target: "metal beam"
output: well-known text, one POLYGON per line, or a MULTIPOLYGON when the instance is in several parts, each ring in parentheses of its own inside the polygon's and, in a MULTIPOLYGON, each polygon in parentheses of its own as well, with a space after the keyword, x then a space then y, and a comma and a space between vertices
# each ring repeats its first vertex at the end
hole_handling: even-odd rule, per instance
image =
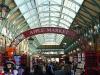
POLYGON ((62 15, 63 9, 63 7, 65 0, 62 0, 62 4, 61 2, 62 7, 60 9, 60 14, 59 19, 57 24, 59 27, 60 20, 62 15))
POLYGON ((80 15, 90 20, 92 20, 92 19, 81 13, 80 14, 80 15))
MULTIPOLYGON (((63 10, 63 8, 65 0, 62 0, 62 4, 61 2, 62 7, 60 9, 60 14, 58 19, 57 26, 59 26, 62 14, 63 10)), ((55 40, 56 40, 57 34, 55 34, 55 40)), ((67 27, 68 27, 68 26, 67 25, 67 27)), ((57 41, 55 41, 55 42, 56 42, 57 41)))
POLYGON ((51 22, 50 13, 51 9, 50 8, 50 0, 49 3, 49 27, 51 22))
POLYGON ((95 16, 92 15, 91 12, 90 12, 83 6, 84 11, 83 9, 82 11, 88 14, 92 19, 92 21, 97 23, 95 16))
POLYGON ((15 34, 16 36, 20 34, 21 33, 23 33, 20 31, 26 31, 27 27, 28 26, 24 25, 20 28, 22 29, 17 29, 15 32, 15 34), (25 28, 26 26, 26 30, 25 28))
POLYGON ((92 1, 95 5, 96 6, 100 9, 100 5, 100 1, 98 0, 99 2, 98 4, 96 1, 97 0, 92 0, 92 1))
POLYGON ((5 26, 5 22, 7 21, 4 20, 0 22, 0 33, 1 33, 4 26, 5 26))
MULTIPOLYGON (((38 24, 42 27, 40 19, 39 12, 36 4, 36 0, 34 0, 34 3, 36 8, 37 16, 39 23, 38 24)), ((44 40, 45 42, 45 37, 44 40)), ((33 7, 34 9, 34 6, 33 7)), ((44 38, 44 35, 43 36, 44 38)))
POLYGON ((90 22, 88 23, 79 13, 79 18, 83 20, 84 22, 85 25, 86 23, 85 28, 87 24, 90 24, 90 22))
POLYGON ((99 13, 95 11, 96 10, 88 7, 89 6, 84 5, 84 7, 90 10, 95 13, 99 13))
POLYGON ((77 19, 79 22, 78 23, 74 21, 74 23, 76 23, 80 25, 81 26, 85 27, 85 23, 80 20, 80 17, 77 18, 77 19), (78 20, 78 18, 79 18, 79 19, 78 20))

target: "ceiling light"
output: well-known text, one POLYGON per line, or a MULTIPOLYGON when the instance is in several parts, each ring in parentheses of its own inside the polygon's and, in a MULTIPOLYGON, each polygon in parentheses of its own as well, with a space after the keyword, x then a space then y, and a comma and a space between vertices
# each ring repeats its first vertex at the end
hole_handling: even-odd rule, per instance
POLYGON ((92 44, 91 40, 88 44, 91 46, 92 44))
POLYGON ((77 52, 78 51, 81 49, 77 48, 77 52))

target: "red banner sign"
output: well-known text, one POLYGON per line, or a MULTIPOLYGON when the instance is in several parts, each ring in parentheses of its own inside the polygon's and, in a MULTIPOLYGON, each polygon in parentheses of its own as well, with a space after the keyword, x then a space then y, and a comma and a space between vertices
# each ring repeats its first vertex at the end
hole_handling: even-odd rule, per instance
POLYGON ((48 33, 53 33, 62 34, 66 36, 72 37, 72 38, 76 36, 76 32, 73 31, 68 29, 55 27, 40 27, 42 28, 37 28, 26 31, 22 33, 24 36, 26 38, 34 35, 48 33))
POLYGON ((77 33, 75 31, 68 29, 56 27, 41 27, 39 28, 31 29, 22 33, 16 37, 12 43, 12 45, 16 45, 20 43, 18 42, 20 42, 24 39, 31 36, 41 34, 47 33, 51 33, 62 34, 73 39, 76 38, 77 33))

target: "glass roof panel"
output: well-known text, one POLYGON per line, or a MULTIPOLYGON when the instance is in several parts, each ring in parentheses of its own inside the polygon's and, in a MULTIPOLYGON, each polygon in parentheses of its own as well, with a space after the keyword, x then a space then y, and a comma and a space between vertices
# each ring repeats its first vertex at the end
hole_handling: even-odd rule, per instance
POLYGON ((39 7, 38 10, 39 12, 44 11, 49 11, 49 6, 42 6, 44 7, 39 7))
MULTIPOLYGON (((30 28, 44 27, 42 26, 46 27, 50 26, 51 28, 51 26, 54 27, 58 26, 61 27, 68 29, 73 21, 80 7, 80 6, 83 2, 83 0, 20 0, 14 0, 16 4, 19 8, 19 9, 23 15, 27 23, 29 24, 30 28), (64 5, 63 2, 63 1, 64 1, 64 5), (66 14, 68 15, 65 15, 66 14)), ((57 37, 54 33, 55 36, 48 36, 48 34, 43 35, 43 34, 39 35, 36 35, 36 37, 39 41, 41 44, 47 41, 49 42, 52 41, 54 42, 55 38, 56 39, 55 43, 56 42, 60 44, 64 36, 60 35, 57 34, 57 37), (46 36, 47 36, 46 38, 44 37, 46 36)))
POLYGON ((30 17, 29 13, 31 12, 28 12, 24 14, 25 19, 26 18, 29 18, 30 17))
POLYGON ((42 17, 41 22, 49 20, 49 17, 45 18, 43 18, 42 17))
POLYGON ((30 2, 28 2, 27 5, 29 9, 32 9, 33 8, 30 2))
POLYGON ((57 21, 59 20, 56 18, 50 18, 50 20, 57 21))
POLYGON ((60 11, 60 7, 56 6, 50 6, 50 10, 53 11, 60 11))
POLYGON ((38 34, 40 35, 36 35, 36 37, 40 44, 43 44, 44 42, 44 35, 42 34, 38 34))
POLYGON ((59 26, 67 29, 69 28, 66 24, 66 27, 64 24, 60 23, 59 26))
POLYGON ((49 16, 49 13, 45 13, 47 14, 43 13, 39 15, 41 19, 41 17, 49 16))
POLYGON ((19 8, 21 11, 21 13, 27 12, 28 10, 28 8, 26 4, 25 4, 20 7, 19 8))
POLYGON ((24 0, 19 0, 21 1, 14 0, 15 2, 18 6, 24 3, 24 0))
POLYGON ((64 6, 69 7, 71 7, 73 3, 69 0, 65 0, 64 5, 64 6))
POLYGON ((65 36, 61 34, 57 34, 56 37, 56 41, 59 45, 61 43, 64 37, 65 36), (58 40, 59 40, 59 41, 58 42, 58 40))
MULTIPOLYGON (((53 1, 56 3, 61 5, 61 2, 64 0, 51 0, 53 1)), ((49 1, 50 1, 50 0, 49 0, 49 1)))
POLYGON ((82 4, 84 0, 75 0, 77 3, 82 4))
POLYGON ((30 25, 31 29, 39 27, 39 25, 37 24, 31 23, 30 25))
POLYGON ((47 0, 35 0, 37 6, 46 1, 47 0))
POLYGON ((59 17, 60 14, 58 13, 50 13, 50 16, 54 16, 59 17))

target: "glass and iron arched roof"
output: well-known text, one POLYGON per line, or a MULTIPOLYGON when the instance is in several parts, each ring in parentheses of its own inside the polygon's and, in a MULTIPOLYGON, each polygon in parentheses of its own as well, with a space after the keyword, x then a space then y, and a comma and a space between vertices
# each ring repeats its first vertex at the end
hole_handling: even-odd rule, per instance
MULTIPOLYGON (((25 20, 24 22, 27 22, 30 28, 33 29, 31 28, 44 27, 62 27, 68 29, 69 29, 69 28, 75 17, 79 9, 83 2, 83 0, 14 0, 17 6, 21 12, 20 18, 22 16, 24 16, 25 20)), ((45 45, 45 44, 49 43, 50 44, 59 45, 64 37, 63 35, 59 34, 52 34, 48 33, 50 34, 44 34, 36 35, 36 37, 40 43, 41 44, 45 45)))

